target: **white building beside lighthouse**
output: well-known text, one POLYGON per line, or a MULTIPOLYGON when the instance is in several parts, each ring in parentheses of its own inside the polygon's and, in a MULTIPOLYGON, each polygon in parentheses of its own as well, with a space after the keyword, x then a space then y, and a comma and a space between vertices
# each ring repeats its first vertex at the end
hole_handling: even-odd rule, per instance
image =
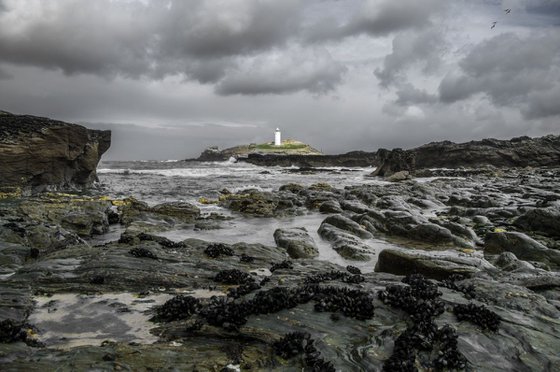
POLYGON ((280 128, 276 128, 275 135, 274 145, 277 146, 281 146, 281 133, 279 129, 280 128))

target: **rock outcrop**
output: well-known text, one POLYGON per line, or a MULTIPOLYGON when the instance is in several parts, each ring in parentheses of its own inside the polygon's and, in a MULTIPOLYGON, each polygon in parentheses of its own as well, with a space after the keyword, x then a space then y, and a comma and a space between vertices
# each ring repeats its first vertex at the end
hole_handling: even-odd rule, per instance
POLYGON ((413 172, 420 169, 435 168, 447 168, 492 166, 496 167, 557 166, 560 162, 560 136, 550 135, 539 138, 520 137, 509 140, 486 139, 479 141, 472 141, 458 144, 450 141, 434 142, 409 150, 396 149, 389 151, 381 148, 376 155, 378 167, 372 175, 377 176, 389 176, 400 171, 406 171, 413 172))
POLYGON ((16 188, 36 192, 48 189, 53 190, 83 188, 91 185, 97 179, 96 168, 103 153, 107 152, 111 142, 111 131, 90 130, 82 126, 29 115, 15 115, 0 110, 0 162, 2 166, 0 170, 0 188, 16 188))

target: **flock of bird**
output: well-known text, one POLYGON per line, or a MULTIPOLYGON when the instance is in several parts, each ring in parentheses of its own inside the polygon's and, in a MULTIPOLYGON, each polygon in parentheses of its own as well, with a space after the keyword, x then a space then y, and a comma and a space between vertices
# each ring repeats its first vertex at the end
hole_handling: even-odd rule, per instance
MULTIPOLYGON (((493 21, 491 26, 490 29, 494 29, 496 27, 497 21, 493 21)), ((511 12, 511 8, 509 8, 504 10, 505 14, 510 14, 511 12)))

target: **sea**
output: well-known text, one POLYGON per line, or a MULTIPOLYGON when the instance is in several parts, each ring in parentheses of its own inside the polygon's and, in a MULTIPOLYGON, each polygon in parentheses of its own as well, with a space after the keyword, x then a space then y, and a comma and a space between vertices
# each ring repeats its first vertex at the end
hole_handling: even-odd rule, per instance
MULTIPOLYGON (((280 186, 290 183, 295 183, 307 186, 318 183, 327 183, 338 188, 356 185, 371 184, 384 184, 388 182, 369 175, 376 169, 372 167, 358 168, 348 168, 336 167, 304 169, 294 166, 287 167, 273 166, 262 167, 232 160, 223 162, 199 162, 170 160, 164 161, 102 161, 98 168, 98 175, 102 192, 114 198, 122 198, 132 196, 151 205, 167 202, 182 201, 193 203, 201 209, 202 214, 219 213, 234 218, 221 222, 221 228, 216 230, 199 230, 195 228, 186 228, 165 232, 160 234, 178 242, 187 238, 196 238, 208 241, 232 244, 240 242, 257 243, 275 247, 273 232, 278 228, 305 227, 315 241, 319 249, 319 260, 325 260, 345 266, 352 265, 359 267, 366 272, 373 271, 376 260, 374 255, 372 261, 361 262, 345 260, 333 250, 328 242, 322 240, 317 231, 326 216, 317 212, 311 212, 302 216, 275 218, 263 218, 247 217, 230 211, 217 205, 201 203, 201 198, 217 199, 223 189, 235 192, 250 189, 265 191, 276 191, 280 186)), ((385 248, 394 247, 391 243, 378 239, 371 239, 364 241, 377 253, 385 248)), ((113 231, 116 236, 121 231, 113 231)))

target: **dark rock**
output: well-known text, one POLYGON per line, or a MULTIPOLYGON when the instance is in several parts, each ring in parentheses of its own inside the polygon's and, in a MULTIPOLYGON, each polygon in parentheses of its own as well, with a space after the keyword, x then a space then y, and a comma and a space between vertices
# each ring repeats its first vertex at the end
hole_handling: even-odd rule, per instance
POLYGON ((415 253, 395 250, 393 249, 385 249, 379 255, 375 270, 379 272, 385 272, 400 275, 405 275, 413 273, 418 273, 424 275, 429 278, 440 280, 445 279, 454 274, 459 274, 469 276, 484 269, 492 269, 491 265, 479 259, 471 259, 459 257, 438 255, 436 256, 424 253, 415 253))
POLYGON ((146 248, 142 247, 136 247, 129 250, 130 254, 134 256, 139 258, 143 258, 158 259, 157 255, 152 252, 152 251, 146 248))
POLYGON ((4 112, 0 115, 0 163, 3 164, 0 170, 0 187, 19 187, 33 192, 37 191, 82 188, 90 186, 97 179, 96 168, 101 156, 110 148, 111 138, 111 132, 86 129, 85 127, 44 118, 25 115, 15 115, 4 112))
POLYGON ((373 175, 386 177, 400 171, 406 171, 413 172, 417 169, 428 168, 449 168, 468 167, 475 168, 483 166, 505 167, 550 166, 557 166, 560 162, 560 136, 549 135, 544 137, 536 138, 523 137, 506 140, 487 139, 458 144, 448 141, 430 143, 410 150, 395 149, 391 151, 380 149, 376 155, 377 168, 373 175))
POLYGON ((278 246, 285 249, 291 258, 295 259, 316 257, 319 253, 317 246, 305 228, 288 228, 290 229, 281 228, 274 231, 274 238, 277 245, 278 246))
POLYGON ((321 203, 319 207, 319 211, 322 213, 342 213, 343 211, 341 207, 339 202, 335 200, 328 200, 322 203, 321 203))
POLYGON ((293 265, 291 261, 287 260, 285 260, 279 263, 275 263, 270 267, 270 271, 273 272, 277 271, 275 270, 284 269, 289 270, 293 269, 293 265))
POLYGON ((156 213, 162 215, 171 217, 176 218, 184 222, 191 222, 200 216, 200 209, 192 204, 184 202, 170 202, 156 205, 150 210, 156 213))
POLYGON ((327 223, 323 222, 318 231, 319 235, 324 239, 330 242, 334 250, 343 257, 350 260, 365 261, 369 260, 373 253, 369 246, 363 243, 359 238, 333 226, 327 223))
POLYGON ((530 231, 542 232, 543 233, 556 238, 560 237, 560 206, 554 206, 556 207, 540 208, 531 209, 519 217, 514 222, 515 225, 525 230, 530 231))
POLYGON ((329 224, 363 239, 368 239, 373 237, 372 234, 363 228, 357 223, 349 218, 339 214, 340 215, 333 215, 326 218, 323 222, 323 224, 329 224))
POLYGON ((522 233, 514 232, 499 232, 486 234, 484 250, 485 255, 500 254, 506 251, 514 253, 518 259, 533 261, 543 262, 551 266, 560 267, 560 251, 553 250, 546 247, 533 239, 522 233))

